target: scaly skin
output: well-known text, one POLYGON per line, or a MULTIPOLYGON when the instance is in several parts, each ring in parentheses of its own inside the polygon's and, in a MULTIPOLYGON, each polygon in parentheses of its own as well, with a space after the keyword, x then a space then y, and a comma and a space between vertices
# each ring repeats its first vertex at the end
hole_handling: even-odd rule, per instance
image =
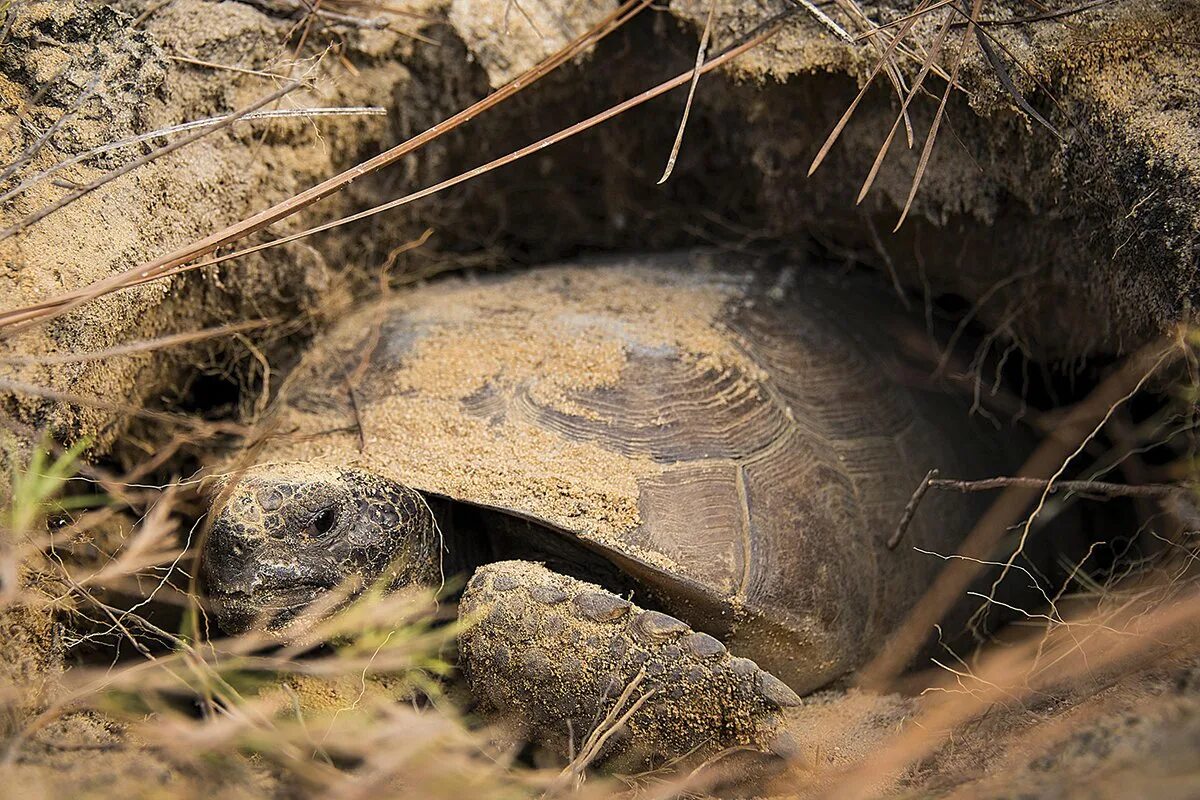
MULTIPOLYGON (((635 684, 622 711, 642 703, 600 749, 603 761, 624 767, 661 764, 683 756, 702 758, 732 746, 790 756, 790 739, 782 731, 780 709, 799 704, 799 698, 787 685, 749 660, 731 656, 721 642, 666 614, 642 609, 612 593, 529 562, 504 561, 477 568, 460 603, 460 614, 469 625, 461 638, 461 664, 476 697, 490 711, 518 718, 528 733, 565 753, 576 751, 631 683, 635 684)), ((294 464, 249 469, 221 491, 203 558, 204 579, 220 626, 231 633, 258 625, 279 626, 334 587, 387 580, 393 585, 436 584, 437 546, 435 519, 420 494, 408 488, 365 471, 294 464)))
POLYGON ((783 731, 780 710, 802 702, 787 685, 748 659, 735 657, 714 637, 692 631, 684 622, 656 611, 647 611, 595 585, 572 579, 530 562, 507 560, 478 568, 461 600, 460 614, 470 625, 460 637, 460 662, 474 695, 492 712, 512 718, 532 735, 561 750, 578 752, 590 732, 611 712, 628 686, 634 687, 615 717, 647 698, 608 743, 601 757, 631 763, 658 765, 683 755, 700 760, 726 748, 745 747, 782 756, 792 756, 790 737, 783 731))
POLYGON ((202 574, 208 595, 222 628, 231 633, 262 625, 276 628, 324 592, 352 583, 362 587, 384 579, 392 585, 435 584, 438 579, 438 542, 435 520, 423 496, 410 488, 365 471, 300 464, 274 464, 246 470, 222 488, 214 503, 213 523, 203 550, 202 574))

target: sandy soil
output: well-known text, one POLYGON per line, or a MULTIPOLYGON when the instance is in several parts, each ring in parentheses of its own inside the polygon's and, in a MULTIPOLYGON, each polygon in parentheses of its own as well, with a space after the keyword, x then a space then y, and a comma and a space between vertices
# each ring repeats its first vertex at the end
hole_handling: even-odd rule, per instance
MULTIPOLYGON (((824 168, 804 178, 815 149, 875 62, 869 48, 845 46, 813 19, 800 20, 702 86, 676 176, 655 195, 647 194, 677 126, 679 102, 668 101, 494 178, 347 230, 116 295, 3 344, 29 354, 93 350, 138 338, 255 317, 286 318, 305 330, 331 317, 349 297, 371 291, 386 253, 432 224, 438 232, 427 253, 471 254, 475 263, 553 259, 584 249, 658 249, 696 240, 746 242, 745 231, 805 249, 812 237, 894 272, 907 286, 979 304, 978 316, 1034 352, 1066 356, 1129 349, 1183 317, 1196 291, 1200 143, 1195 50, 1171 42, 1195 38, 1197 18, 1173 0, 1141 0, 1075 15, 1068 26, 1049 21, 993 28, 998 41, 1029 71, 1009 66, 1014 81, 1064 134, 1061 140, 1019 112, 976 47, 968 49, 961 77, 968 94, 955 96, 911 219, 896 236, 887 235, 907 194, 918 151, 897 146, 859 210, 850 202, 895 112, 886 90, 871 91, 824 168), (990 247, 997 230, 1004 230, 1005 248, 990 247), (1173 39, 1161 41, 1167 19, 1173 39)), ((156 255, 288 195, 470 103, 592 22, 604 5, 582 2, 550 12, 534 2, 529 19, 500 0, 421 9, 448 16, 448 27, 423 23, 440 48, 388 30, 352 29, 314 39, 295 64, 284 40, 297 21, 271 6, 177 0, 131 24, 148 5, 94 6, 81 2, 33 2, 12 26, 0 89, 0 114, 26 116, 2 145, 16 159, 39 142, 39 129, 53 132, 15 175, 23 181, 61 160, 122 137, 243 107, 279 84, 277 79, 196 65, 184 58, 312 79, 313 88, 292 93, 276 106, 382 105, 389 115, 240 123, 125 175, 0 244, 10 284, 5 307, 32 303, 156 255), (329 41, 342 49, 316 60, 329 41)), ((708 7, 698 0, 671 5, 680 25, 663 13, 479 123, 300 219, 274 226, 282 232, 426 184, 558 128, 692 62, 693 32, 708 7)), ((180 370, 143 357, 17 369, 13 379, 110 402, 180 395, 180 370)), ((123 411, 9 396, 8 412, 28 424, 52 422, 65 438, 99 434, 103 448, 129 418, 123 411)), ((763 17, 736 3, 717 7, 713 48, 721 47, 763 17)), ((12 224, 70 191, 43 181, 6 204, 4 220, 12 224)), ((150 146, 141 144, 72 166, 57 177, 84 184, 150 146)), ((209 355, 262 383, 253 352, 240 342, 209 355)), ((273 335, 250 335, 261 354, 286 364, 273 335)), ((865 7, 884 21, 905 9, 865 7)), ((932 108, 914 109, 918 134, 932 108)))
MULTIPOLYGON (((977 46, 969 46, 960 78, 968 94, 955 95, 912 215, 896 236, 889 233, 905 201, 934 103, 915 109, 916 148, 896 147, 863 205, 852 202, 897 111, 890 89, 874 88, 820 171, 805 178, 812 156, 874 65, 869 49, 844 44, 813 19, 802 19, 730 69, 703 78, 674 177, 655 191, 683 105, 679 95, 454 193, 310 240, 110 296, 48 324, 0 339, 3 469, 28 446, 28 432, 45 427, 66 443, 92 436, 92 456, 127 467, 194 425, 135 420, 130 409, 197 410, 231 423, 251 422, 310 334, 388 282, 440 268, 534 263, 596 250, 650 250, 699 243, 742 249, 762 242, 795 258, 816 248, 872 264, 918 292, 979 305, 978 319, 1035 353, 1068 359, 1129 350, 1192 314, 1200 259, 1200 18, 1189 0, 1132 0, 1053 20, 989 27, 1017 89, 1058 128, 1060 139, 1020 111, 977 46), (150 337, 261 317, 282 325, 158 355, 44 364, 38 358, 91 352, 150 337), (436 229, 430 244, 381 269, 392 250, 428 228, 436 229), (230 398, 205 396, 216 386, 243 390, 230 398)), ((242 108, 294 76, 309 82, 273 107, 382 106, 387 114, 242 122, 129 172, 0 243, 2 309, 33 303, 116 272, 239 219, 423 129, 481 97, 587 26, 604 8, 581 0, 556 9, 528 0, 515 12, 505 0, 407 3, 404 25, 320 27, 298 47, 303 20, 285 0, 255 2, 34 0, 13 5, 0 37, 0 161, 17 164, 0 193, 63 161, 123 138, 242 108)), ((1154 777, 1156 797, 1193 795, 1200 730, 1195 659, 1185 652, 1102 683, 1047 691, 1035 705, 999 706, 909 771, 876 787, 893 793, 1128 795, 1154 777)), ((691 65, 708 0, 675 0, 486 119, 273 230, 285 233, 412 190, 540 137, 691 65)), ((0 769, 34 795, 88 794, 247 796, 280 789, 258 761, 230 758, 222 786, 160 749, 143 749, 128 714, 75 713, 41 731, 20 762, 0 769)), ((837 692, 815 698, 797 716, 809 761, 788 791, 823 789, 917 713, 919 699, 837 692)), ((49 608, 33 604, 0 615, 6 732, 23 725, 62 693, 64 629, 49 608)), ((0 205, 0 227, 9 227, 164 141, 159 139, 84 159, 0 205)), ((714 50, 787 3, 717 3, 714 50)), ((863 7, 878 21, 898 19, 910 4, 863 7)), ((987 11, 996 20, 1028 9, 1000 1, 987 11)), ((324 688, 293 693, 321 708, 324 688)), ((933 24, 922 22, 918 39, 928 45, 933 24)))

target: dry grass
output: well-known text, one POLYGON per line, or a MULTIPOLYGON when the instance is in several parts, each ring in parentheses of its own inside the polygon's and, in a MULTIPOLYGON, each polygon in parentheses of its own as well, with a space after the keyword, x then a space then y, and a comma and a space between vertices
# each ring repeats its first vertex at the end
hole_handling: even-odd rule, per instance
MULTIPOLYGON (((619 783, 590 769, 608 738, 645 698, 632 683, 566 763, 532 761, 509 735, 471 718, 453 680, 454 626, 430 594, 367 592, 342 609, 316 608, 280 639, 254 634, 224 639, 210 628, 191 576, 204 511, 197 480, 167 480, 171 452, 121 476, 77 474, 79 447, 50 456, 40 447, 14 476, 0 530, 0 620, 4 628, 0 766, 13 786, 38 787, 49 796, 68 787, 98 794, 154 795, 168 774, 172 794, 213 796, 430 797, 680 796, 704 792, 706 776, 657 774, 619 783), (162 767, 148 777, 138 764, 162 767), (142 483, 156 474, 163 486, 142 483)), ((1102 571, 1083 559, 1044 607, 1027 609, 1024 630, 974 654, 941 659, 914 717, 851 763, 797 763, 772 789, 840 797, 867 796, 914 773, 999 708, 1027 716, 1035 700, 1068 696, 1079 706, 1115 683, 1196 647, 1198 543, 1173 490, 1147 495, 1138 542, 1157 544, 1102 571)), ((862 683, 892 688, 920 642, 985 562, 1013 568, 1053 487, 1085 487, 1113 469, 1131 470, 1157 486, 1195 481, 1196 335, 1186 331, 1133 356, 1087 399, 1059 413, 1044 442, 959 554, 949 554, 946 573, 878 661, 863 671, 862 683), (1177 402, 1142 423, 1122 426, 1124 403, 1170 362, 1177 368, 1177 402), (1101 436, 1112 450, 1076 483, 1060 480, 1101 436), (1164 465, 1135 467, 1147 449, 1171 454, 1164 465), (1012 523, 1023 523, 1017 541, 1005 535, 1012 523)), ((944 82, 901 220, 911 208, 968 45, 974 39, 1021 109, 1037 114, 1017 93, 986 32, 983 0, 966 7, 924 0, 910 16, 874 26, 850 0, 836 5, 863 32, 850 35, 816 6, 798 1, 796 9, 825 19, 835 34, 865 40, 880 56, 870 80, 884 75, 901 100, 897 116, 862 187, 863 199, 901 128, 909 147, 915 144, 909 108, 933 78, 944 82), (919 22, 938 14, 936 34, 927 46, 909 38, 919 22)), ((269 225, 396 160, 501 102, 613 31, 648 4, 634 0, 512 84, 400 146, 201 241, 95 285, 0 315, 0 328, 13 329, 60 315, 103 294, 194 268, 198 259, 269 225)), ((701 76, 768 38, 788 17, 770 18, 748 38, 707 59, 707 25, 694 68, 619 105, 469 172, 359 214, 219 258, 234 258, 416 200, 520 159, 686 83, 693 93, 701 76)), ((404 13, 368 0, 333 0, 312 5, 270 0, 271 5, 294 6, 298 26, 372 24, 404 13)), ((247 324, 59 358, 57 362, 125 356, 249 329, 247 324)), ((150 420, 213 430, 213 422, 135 409, 150 420)), ((867 93, 864 87, 813 162, 818 167, 867 93)), ((663 177, 668 177, 686 127, 691 93, 663 177)), ((35 393, 37 388, 2 379, 0 390, 35 393)), ((51 400, 83 402, 81 398, 43 391, 51 400)), ((983 595, 983 612, 998 601, 983 595)))
MULTIPOLYGON (((318 608, 279 638, 256 634, 221 639, 211 630, 191 580, 193 549, 198 533, 196 482, 174 483, 162 489, 130 489, 123 500, 104 494, 63 494, 75 472, 74 451, 52 459, 39 449, 27 469, 15 476, 3 530, 1 614, 51 615, 62 626, 61 655, 77 663, 69 670, 8 677, 0 691, 8 724, 0 762, 20 781, 33 767, 64 748, 87 752, 63 778, 62 787, 87 787, 89 772, 113 762, 119 780, 131 754, 166 766, 177 785, 190 792, 236 793, 251 785, 292 788, 317 797, 354 797, 401 792, 423 797, 542 796, 556 782, 558 771, 513 766, 518 749, 467 723, 442 691, 457 628, 438 623, 437 605, 431 594, 369 592, 335 613, 318 608), (112 723, 100 741, 81 720, 97 712, 112 723), (27 703, 34 683, 39 687, 36 703, 27 703)), ((125 790, 137 796, 154 788, 129 774, 125 790)), ((7 652, 9 664, 24 654, 7 652)))
MULTIPOLYGON (((378 155, 250 217, 171 253, 44 302, 0 313, 0 329, 16 331, 35 323, 51 320, 106 294, 153 280, 157 280, 215 262, 197 260, 297 212, 341 190, 353 182, 396 162, 490 109, 531 85, 616 30, 648 5, 648 0, 628 0, 590 30, 579 36, 500 89, 416 136, 378 155)), ((220 125, 231 124, 299 86, 299 81, 291 81, 282 88, 225 119, 220 125)), ((180 147, 212 131, 205 128, 159 149, 160 154, 180 147)), ((306 231, 304 235, 334 227, 367 215, 363 213, 306 231)), ((239 252, 238 256, 299 238, 294 236, 239 252)), ((446 187, 440 185, 403 199, 408 202, 446 187)), ((56 209, 50 207, 36 213, 39 220, 56 209)), ((127 171, 145 160, 140 159, 118 170, 127 171)), ((393 203, 373 209, 374 214, 398 204, 393 203)), ((444 184, 453 185, 467 179, 472 174, 444 184)), ((25 227, 37 220, 23 220, 18 226, 25 227)))
MULTIPOLYGON (((880 148, 858 196, 860 203, 872 186, 902 124, 910 148, 915 144, 909 110, 914 100, 927 94, 926 81, 933 74, 946 81, 912 179, 911 188, 896 228, 907 218, 926 170, 951 95, 956 91, 968 41, 974 38, 1003 85, 1018 106, 1047 126, 1051 127, 1018 92, 993 46, 1001 44, 978 26, 986 6, 984 0, 973 0, 968 12, 951 3, 922 0, 912 13, 884 25, 875 24, 853 0, 839 0, 837 9, 861 31, 855 38, 823 11, 806 0, 797 0, 784 11, 764 18, 756 28, 709 61, 706 57, 716 4, 711 4, 693 69, 591 117, 473 169, 375 207, 283 237, 214 258, 205 258, 220 248, 239 241, 345 188, 352 182, 385 168, 505 101, 589 49, 648 7, 650 0, 628 0, 594 26, 497 91, 407 141, 260 212, 175 251, 96 282, 25 307, 0 310, 0 331, 10 334, 59 317, 109 293, 259 252, 406 205, 466 182, 531 155, 611 119, 687 83, 689 90, 679 128, 659 184, 669 179, 680 148, 700 76, 731 61, 768 40, 793 17, 809 13, 845 41, 863 41, 880 53, 875 67, 814 158, 808 173, 816 171, 845 129, 878 75, 887 76, 902 101, 893 125, 880 148), (928 45, 916 35, 919 22, 941 12, 935 35, 928 45), (947 39, 960 16, 966 22, 948 57, 945 52, 947 39), (912 60, 920 65, 914 77, 906 77, 906 64, 912 60)), ((123 165, 0 231, 0 240, 15 234, 110 181, 225 126, 247 118, 303 84, 292 79, 253 104, 123 165)), ((385 27, 390 16, 406 16, 398 9, 369 0, 339 0, 311 6, 291 0, 255 0, 272 11, 293 11, 301 16, 294 30, 301 30, 294 60, 298 60, 314 23, 332 19, 370 27, 374 21, 385 27), (347 14, 355 9, 379 12, 380 17, 368 19, 347 14)), ((31 157, 27 152, 7 169, 14 170, 31 157)), ((4 197, 21 191, 23 183, 4 197)))
MULTIPOLYGON (((47 791, 109 792, 114 781, 133 796, 149 795, 165 774, 178 794, 344 797, 415 796, 580 797, 597 796, 666 797, 702 795, 721 774, 710 766, 685 774, 662 771, 617 782, 590 769, 609 738, 646 698, 634 680, 565 761, 525 758, 520 741, 471 717, 452 668, 457 627, 430 593, 369 590, 342 607, 334 597, 277 637, 256 633, 225 639, 210 627, 193 581, 193 563, 203 528, 201 481, 183 479, 156 486, 98 473, 84 481, 77 473, 79 448, 52 456, 41 447, 14 477, 0 543, 0 621, 54 634, 5 644, 0 716, 5 721, 0 763, 12 781, 47 791), (153 781, 131 765, 140 762, 159 765, 153 781), (57 784, 39 772, 57 763, 57 784), (91 782, 93 774, 108 776, 102 787, 91 782)), ((1076 730, 1072 715, 1164 664, 1197 656, 1200 625, 1200 544, 1194 531, 1170 529, 1161 511, 1144 520, 1139 556, 1129 552, 1110 570, 1091 565, 1098 541, 1042 606, 1020 609, 1026 620, 971 655, 951 652, 933 662, 941 672, 896 683, 921 694, 909 717, 849 762, 799 761, 772 782, 770 791, 808 796, 870 797, 885 788, 961 779, 961 765, 941 763, 984 725, 999 725, 992 737, 1014 737, 1013 749, 1030 726, 1041 736, 1069 737, 1076 730)), ((1153 446, 1177 456, 1156 473, 1194 480, 1195 377, 1194 335, 1172 342, 1178 398, 1126 440, 1117 464, 1153 446)), ((1164 361, 1160 347, 1149 361, 1114 371, 1118 401, 1164 361)), ((1114 414, 1115 403, 1081 402, 1096 413, 1071 428, 1094 436, 1114 414)), ((1013 565, 1020 541, 989 557, 947 556, 950 564, 1013 565)), ((1151 498, 1167 511, 1174 499, 1192 500, 1187 492, 1158 492, 1151 498)), ((1039 481, 1025 488, 1027 510, 1050 482, 1039 481)), ((837 723, 817 734, 832 740, 848 735, 837 723)), ((1075 438, 1056 441, 1057 452, 1078 452, 1075 438)), ((977 594, 986 609, 999 601, 977 594)))

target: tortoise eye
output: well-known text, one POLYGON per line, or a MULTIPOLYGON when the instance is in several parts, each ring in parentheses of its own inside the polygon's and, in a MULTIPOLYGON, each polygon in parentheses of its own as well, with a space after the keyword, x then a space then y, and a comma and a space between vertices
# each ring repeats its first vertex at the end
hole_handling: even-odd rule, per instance
POLYGON ((59 531, 74 524, 74 520, 66 513, 51 514, 46 519, 46 526, 49 531, 59 531))
POLYGON ((317 513, 312 519, 304 532, 310 536, 322 536, 329 533, 335 526, 337 519, 336 509, 330 506, 317 513))

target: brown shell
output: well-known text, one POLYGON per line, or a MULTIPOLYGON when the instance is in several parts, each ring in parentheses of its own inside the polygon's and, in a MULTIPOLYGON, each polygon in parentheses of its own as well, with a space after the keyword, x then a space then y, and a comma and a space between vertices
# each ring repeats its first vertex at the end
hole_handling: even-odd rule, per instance
POLYGON ((912 491, 930 467, 965 478, 1002 468, 961 407, 943 395, 900 382, 895 341, 913 327, 892 315, 890 299, 850 280, 815 277, 796 270, 766 272, 694 254, 599 265, 546 268, 483 281, 441 281, 359 311, 320 340, 291 377, 260 444, 259 461, 310 460, 375 469, 409 486, 530 517, 578 537, 657 589, 658 602, 774 671, 800 691, 818 686, 859 664, 918 596, 942 562, 913 548, 950 553, 968 530, 973 506, 961 498, 930 497, 898 551, 884 548, 912 491))

